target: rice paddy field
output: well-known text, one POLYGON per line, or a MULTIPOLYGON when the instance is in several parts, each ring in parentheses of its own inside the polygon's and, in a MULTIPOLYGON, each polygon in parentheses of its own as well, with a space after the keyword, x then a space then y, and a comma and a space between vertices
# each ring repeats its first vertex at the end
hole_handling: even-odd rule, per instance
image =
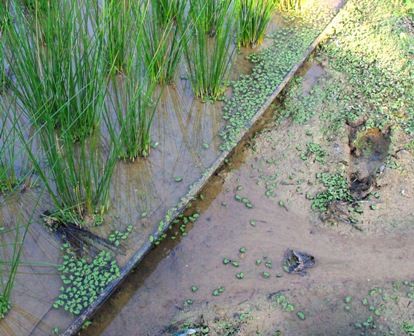
POLYGON ((414 199, 414 4, 409 0, 279 0, 173 0, 75 0, 5 0, 0 3, 1 62, 0 155, 0 335, 151 335, 385 335, 414 336, 414 199))

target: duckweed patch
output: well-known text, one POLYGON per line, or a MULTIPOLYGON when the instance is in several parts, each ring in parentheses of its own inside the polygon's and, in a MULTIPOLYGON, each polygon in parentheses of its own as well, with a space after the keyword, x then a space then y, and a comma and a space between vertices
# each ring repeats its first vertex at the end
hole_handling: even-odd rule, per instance
POLYGON ((102 251, 89 262, 84 258, 80 258, 73 252, 68 244, 64 244, 61 249, 64 251, 63 262, 58 268, 63 285, 60 289, 60 294, 53 305, 56 309, 61 308, 75 315, 78 315, 91 304, 93 303, 109 284, 120 276, 120 270, 114 257, 110 252, 102 251))
POLYGON ((303 19, 298 19, 298 28, 282 28, 270 36, 272 43, 270 47, 258 53, 254 53, 249 56, 249 59, 254 65, 251 75, 242 75, 239 80, 231 83, 232 91, 232 96, 226 99, 223 111, 226 124, 221 133, 222 143, 220 147, 223 150, 230 150, 237 142, 238 137, 242 130, 249 127, 251 120, 260 108, 283 80, 292 67, 300 60, 305 50, 313 41, 333 14, 324 12, 319 9, 313 16, 312 22, 307 22, 303 19))
POLYGON ((313 198, 312 203, 312 209, 322 212, 327 211, 330 203, 337 201, 352 202, 353 199, 350 193, 347 179, 339 173, 332 174, 330 173, 317 173, 317 178, 327 189, 321 192, 320 192, 313 198))
POLYGON ((282 292, 278 292, 271 296, 271 300, 283 311, 286 312, 293 312, 295 309, 295 305, 289 301, 289 300, 282 292))
POLYGON ((390 125, 403 129, 409 134, 414 134, 413 122, 414 118, 414 78, 412 74, 414 63, 412 56, 413 35, 408 31, 407 25, 402 24, 406 4, 397 1, 391 3, 385 0, 373 1, 364 0, 360 1, 352 1, 348 7, 346 15, 353 19, 344 21, 337 31, 331 42, 323 46, 323 56, 329 57, 331 67, 345 77, 348 90, 336 90, 337 100, 345 102, 344 109, 340 112, 346 119, 346 112, 367 117, 365 128, 374 128, 385 129, 390 125))
POLYGON ((127 229, 123 232, 121 231, 115 230, 109 235, 108 240, 112 243, 117 247, 121 244, 121 241, 127 240, 129 236, 133 229, 133 227, 132 225, 128 225, 127 229))
POLYGON ((306 145, 306 150, 300 155, 301 159, 305 161, 311 158, 312 158, 314 162, 319 162, 317 163, 323 164, 325 163, 327 154, 320 144, 314 143, 309 141, 306 145))

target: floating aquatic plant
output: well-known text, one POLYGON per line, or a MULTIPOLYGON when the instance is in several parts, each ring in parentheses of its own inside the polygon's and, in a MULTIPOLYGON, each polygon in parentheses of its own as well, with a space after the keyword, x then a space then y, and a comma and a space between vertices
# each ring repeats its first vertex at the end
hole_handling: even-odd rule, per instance
POLYGON ((61 275, 61 279, 63 283, 60 294, 52 307, 57 309, 61 307, 65 310, 77 316, 85 309, 94 302, 106 287, 109 284, 120 276, 120 270, 113 256, 110 252, 102 251, 90 261, 79 257, 73 252, 68 244, 64 244, 62 250, 64 251, 63 262, 58 269, 61 275))

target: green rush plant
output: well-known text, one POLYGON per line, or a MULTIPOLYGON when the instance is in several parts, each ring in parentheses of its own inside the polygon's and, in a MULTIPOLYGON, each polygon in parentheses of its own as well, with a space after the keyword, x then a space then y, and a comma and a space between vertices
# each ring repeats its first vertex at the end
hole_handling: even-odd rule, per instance
MULTIPOLYGON (((55 211, 50 214, 54 224, 74 224, 81 227, 85 224, 95 223, 109 207, 109 193, 111 181, 118 155, 118 147, 113 139, 104 138, 101 132, 97 131, 89 138, 81 138, 78 142, 74 142, 71 131, 56 130, 54 126, 54 119, 50 118, 44 122, 40 129, 37 129, 35 134, 41 153, 31 148, 22 128, 18 127, 18 134, 26 149, 35 171, 45 186, 55 206, 55 211), (46 169, 43 164, 44 160, 46 164, 46 169)), ((63 105, 62 109, 67 108, 63 105)))
POLYGON ((0 91, 3 90, 7 82, 7 77, 5 59, 5 54, 4 33, 7 28, 10 21, 9 5, 8 1, 1 1, 0 4, 0 91))
POLYGON ((119 146, 119 159, 133 161, 138 157, 144 157, 149 156, 151 140, 151 127, 157 104, 152 100, 155 90, 155 85, 150 81, 145 78, 146 74, 136 73, 134 69, 133 74, 140 77, 135 78, 129 77, 117 78, 113 80, 112 91, 110 100, 115 112, 115 119, 110 124, 110 132, 117 135, 117 142, 119 146))
POLYGON ((0 36, 1 41, 0 39, 0 91, 3 89, 6 83, 6 70, 4 58, 4 47, 3 40, 0 36))
POLYGON ((5 25, 7 24, 8 20, 8 2, 6 1, 1 1, 0 4, 0 31, 3 31, 5 25))
POLYGON ((186 0, 173 0, 175 1, 167 0, 158 0, 153 2, 152 0, 151 5, 155 12, 158 17, 158 22, 163 25, 167 25, 171 20, 181 19, 187 2, 186 0))
POLYGON ((275 2, 278 6, 281 11, 300 11, 303 5, 304 1, 305 0, 276 0, 275 2))
POLYGON ((143 29, 142 36, 142 41, 143 59, 152 80, 162 85, 170 83, 173 79, 182 56, 184 48, 187 42, 188 29, 190 21, 185 18, 185 7, 186 1, 182 0, 178 0, 170 3, 169 7, 166 7, 167 1, 149 0, 146 8, 142 10, 146 13, 143 15, 142 24, 143 29))
POLYGON ((185 47, 185 56, 188 75, 195 95, 203 100, 211 99, 216 100, 220 98, 224 92, 225 81, 228 79, 229 71, 231 67, 235 49, 235 46, 233 41, 235 29, 234 12, 234 1, 225 1, 218 7, 219 11, 215 13, 216 20, 214 37, 210 36, 206 22, 208 15, 209 6, 202 0, 191 0, 190 16, 192 20, 192 26, 191 37, 185 47))
POLYGON ((265 34, 266 29, 270 21, 274 6, 273 0, 239 0, 238 5, 238 16, 237 20, 238 26, 238 38, 237 38, 239 47, 248 47, 246 46, 254 47, 262 42, 265 34))
POLYGON ((24 5, 28 10, 32 12, 37 10, 38 11, 44 12, 47 11, 47 7, 51 0, 20 0, 20 3, 24 5))
POLYGON ((48 3, 45 12, 40 13, 38 0, 35 0, 35 10, 33 15, 25 15, 22 7, 16 4, 14 23, 7 31, 6 40, 10 49, 10 68, 16 79, 10 87, 20 103, 22 108, 37 128, 46 121, 53 121, 55 127, 60 128, 66 135, 70 129, 74 141, 91 134, 99 123, 106 87, 106 81, 105 60, 103 56, 103 48, 102 29, 100 23, 94 27, 93 22, 94 10, 91 0, 77 1, 65 0, 48 3))
POLYGON ((131 43, 135 46, 128 57, 128 61, 126 67, 128 75, 115 77, 112 82, 109 98, 111 107, 110 114, 106 116, 106 122, 113 139, 117 139, 119 147, 119 158, 125 160, 133 161, 138 157, 145 157, 149 155, 151 138, 150 137, 151 126, 156 109, 158 99, 153 101, 156 85, 156 81, 144 66, 141 61, 141 34, 138 34, 135 41, 131 43), (114 119, 112 110, 116 111, 114 119))
POLYGON ((217 27, 222 24, 222 14, 229 6, 233 5, 233 0, 210 0, 206 1, 194 0, 190 0, 190 7, 193 12, 200 14, 198 18, 200 25, 204 26, 203 28, 207 34, 212 37, 215 35, 217 27))
POLYGON ((135 3, 128 0, 106 0, 104 3, 102 11, 103 11, 105 26, 103 35, 105 42, 106 56, 107 66, 112 70, 119 73, 124 71, 127 60, 127 51, 130 39, 133 35, 133 31, 135 23, 134 20, 134 11, 133 6, 136 6, 135 3))

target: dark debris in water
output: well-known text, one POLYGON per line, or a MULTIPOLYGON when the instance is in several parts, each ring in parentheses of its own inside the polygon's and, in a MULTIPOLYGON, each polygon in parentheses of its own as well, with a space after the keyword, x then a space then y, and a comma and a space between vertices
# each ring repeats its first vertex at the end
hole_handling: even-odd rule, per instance
POLYGON ((312 268, 315 264, 315 259, 312 255, 302 252, 290 249, 286 250, 283 260, 283 269, 288 273, 296 273, 301 275, 305 275, 308 268, 312 268))

